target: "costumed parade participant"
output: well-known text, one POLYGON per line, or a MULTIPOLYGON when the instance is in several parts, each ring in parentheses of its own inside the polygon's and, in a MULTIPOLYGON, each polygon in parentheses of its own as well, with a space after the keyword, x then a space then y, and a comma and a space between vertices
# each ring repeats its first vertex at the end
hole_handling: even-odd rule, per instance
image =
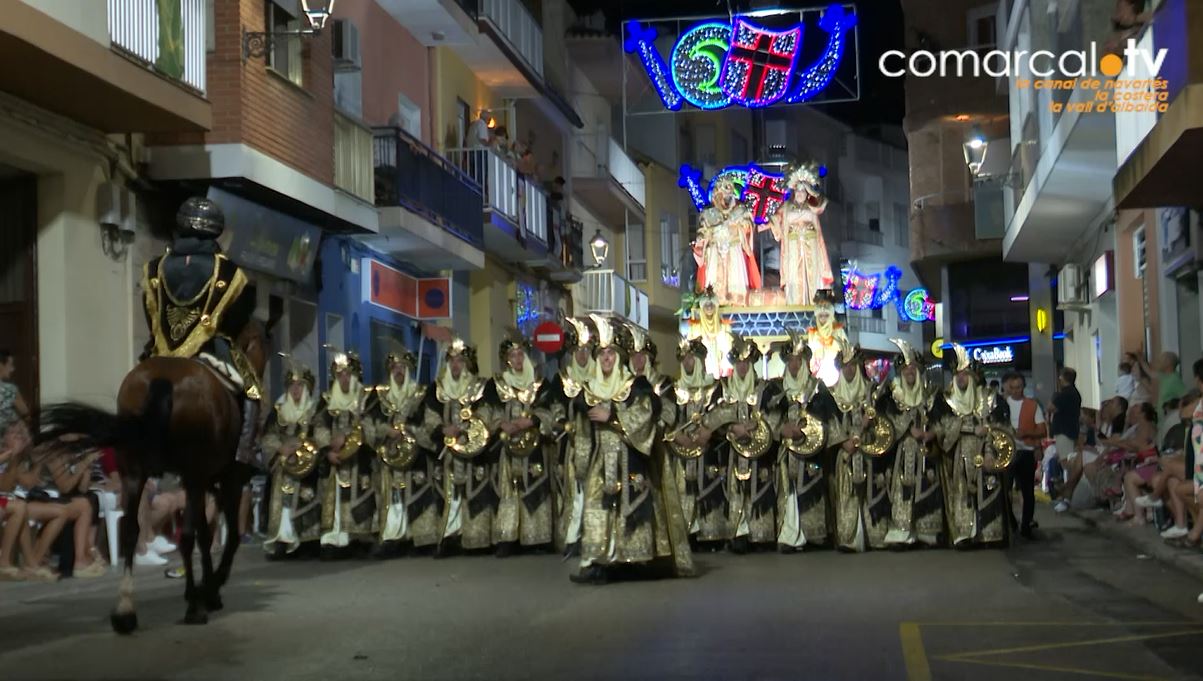
POLYGON ((730 538, 730 549, 736 553, 745 553, 755 545, 762 547, 775 545, 777 536, 775 482, 775 457, 767 454, 773 449, 774 435, 779 425, 779 414, 772 407, 777 404, 778 385, 758 378, 755 365, 761 358, 761 352, 754 341, 737 335, 729 358, 734 367, 733 373, 721 382, 720 397, 704 421, 707 429, 720 432, 724 436, 715 447, 718 452, 725 452, 726 467, 727 527, 730 538))
POLYGON ((376 467, 376 489, 378 497, 378 535, 377 557, 390 557, 399 555, 409 548, 419 549, 434 546, 440 538, 443 499, 438 484, 436 448, 430 432, 420 426, 426 389, 418 383, 414 375, 417 364, 415 355, 391 339, 387 339, 395 345, 385 358, 386 381, 375 387, 366 422, 370 433, 369 439, 379 458, 376 467))
POLYGON ((890 339, 902 351, 895 362, 896 375, 892 380, 883 405, 884 414, 891 420, 896 438, 894 449, 894 465, 890 489, 891 520, 886 542, 892 545, 910 545, 917 542, 929 546, 938 545, 944 532, 944 513, 941 479, 942 458, 939 449, 932 443, 936 438, 932 415, 937 390, 929 387, 923 375, 924 368, 916 351, 904 339, 890 339))
POLYGON ((702 289, 712 288, 720 304, 744 305, 747 301, 748 291, 761 288, 759 267, 755 258, 754 241, 756 230, 750 212, 739 200, 739 191, 731 177, 717 177, 710 195, 711 205, 703 211, 699 219, 699 228, 693 247, 697 265, 697 286, 702 289))
POLYGON ((494 531, 498 557, 510 556, 519 544, 524 549, 550 549, 554 533, 551 447, 544 444, 551 434, 555 410, 549 410, 551 388, 536 377, 534 365, 530 357, 531 345, 514 330, 499 346, 499 359, 505 370, 493 380, 500 406, 497 414, 501 452, 499 462, 499 502, 494 531))
POLYGON ((597 333, 595 372, 578 397, 585 403, 575 446, 589 448, 589 467, 586 476, 580 571, 571 577, 578 583, 605 583, 614 569, 624 566, 649 566, 658 559, 666 559, 675 574, 688 576, 693 570, 683 518, 666 510, 664 496, 667 489, 675 496, 675 487, 665 483, 661 462, 654 456, 658 421, 655 397, 646 378, 633 376, 625 364, 630 349, 621 346, 621 331, 615 322, 591 314, 597 333))
POLYGON ((555 436, 557 447, 553 479, 556 485, 557 513, 555 535, 556 549, 570 555, 578 555, 584 504, 584 477, 588 469, 589 446, 577 447, 574 434, 582 413, 583 404, 578 397, 595 370, 594 349, 597 334, 589 318, 570 318, 564 333, 565 354, 562 367, 553 380, 551 409, 558 426, 555 436))
POLYGON ((830 388, 836 384, 839 374, 837 360, 843 344, 847 344, 848 340, 842 325, 836 322, 835 300, 831 290, 818 291, 814 298, 814 325, 807 330, 807 343, 812 352, 810 371, 830 388))
POLYGON ((321 544, 324 558, 342 555, 352 542, 367 544, 375 542, 377 503, 376 492, 373 482, 373 453, 364 431, 364 419, 371 390, 362 385, 362 365, 357 353, 337 351, 328 347, 332 355, 330 367, 330 387, 323 397, 323 409, 319 415, 321 427, 330 432, 329 445, 322 450, 319 472, 322 503, 321 544))
POLYGON ((878 414, 874 406, 877 401, 873 384, 865 377, 860 349, 842 342, 839 357, 839 377, 831 393, 837 409, 829 427, 827 445, 835 451, 832 485, 836 546, 842 550, 857 552, 884 547, 890 519, 888 488, 890 468, 888 460, 884 456, 893 442, 892 426, 886 418, 878 414))
POLYGON ((807 545, 824 545, 828 540, 828 484, 824 451, 826 436, 825 421, 831 418, 834 408, 825 385, 810 373, 811 352, 803 333, 788 329, 789 341, 777 343, 774 349, 786 366, 782 377, 773 381, 779 385, 781 418, 777 436, 779 443, 777 456, 778 532, 777 538, 778 548, 785 553, 795 552, 807 545))
POLYGON ((733 337, 728 324, 722 317, 717 297, 712 289, 708 287, 696 298, 687 336, 689 340, 699 340, 707 350, 705 370, 716 379, 730 374, 731 366, 727 356, 731 350, 733 337))
POLYGON ((458 547, 467 550, 487 549, 493 545, 494 521, 499 499, 497 477, 499 448, 493 445, 496 415, 499 408, 493 383, 478 376, 476 348, 455 337, 448 345, 436 381, 426 394, 424 426, 434 442, 441 442, 442 478, 446 503, 441 524, 442 528, 437 557, 447 556, 458 547))
POLYGON ((947 411, 937 425, 941 447, 949 454, 945 460, 943 485, 950 537, 954 547, 1007 542, 1009 536, 1010 502, 1004 474, 1014 455, 1014 440, 1011 432, 1007 407, 985 384, 979 367, 971 363, 967 349, 954 342, 952 349, 955 360, 953 381, 944 394, 947 411))
POLYGON ((321 400, 315 389, 315 377, 310 370, 286 357, 287 368, 284 376, 285 392, 280 396, 266 422, 259 446, 269 461, 270 485, 267 538, 262 545, 270 558, 278 558, 296 551, 302 544, 319 541, 321 533, 321 512, 318 481, 319 450, 329 445, 329 432, 324 426, 320 427, 318 415, 322 409, 321 400))
POLYGON ((722 542, 727 534, 722 482, 726 467, 719 468, 715 457, 707 455, 713 451, 713 432, 706 429, 701 422, 715 402, 718 394, 718 382, 706 369, 707 347, 698 339, 681 341, 677 351, 681 372, 675 384, 676 418, 673 430, 666 432, 663 438, 670 453, 669 462, 681 501, 683 515, 691 538, 696 541, 700 535, 707 542, 722 542), (703 514, 698 502, 704 488, 707 496, 716 495, 708 504, 708 512, 703 514), (714 466, 713 472, 708 473, 708 466, 714 466))
POLYGON ((791 193, 788 201, 778 209, 769 223, 773 236, 779 241, 781 257, 780 267, 782 288, 788 305, 804 305, 811 302, 818 290, 831 289, 834 279, 819 220, 827 205, 827 199, 820 194, 818 169, 812 164, 797 168, 787 177, 787 185, 791 193))

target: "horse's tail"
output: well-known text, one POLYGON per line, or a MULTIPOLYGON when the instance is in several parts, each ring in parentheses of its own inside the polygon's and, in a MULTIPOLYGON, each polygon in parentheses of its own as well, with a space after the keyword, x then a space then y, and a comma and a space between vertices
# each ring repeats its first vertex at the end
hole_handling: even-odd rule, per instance
POLYGON ((56 404, 43 408, 40 417, 40 428, 36 438, 37 443, 53 441, 65 436, 76 438, 71 443, 73 447, 90 448, 115 447, 143 452, 160 449, 165 444, 173 406, 173 384, 166 379, 151 379, 142 407, 137 414, 114 414, 106 410, 74 402, 56 404))

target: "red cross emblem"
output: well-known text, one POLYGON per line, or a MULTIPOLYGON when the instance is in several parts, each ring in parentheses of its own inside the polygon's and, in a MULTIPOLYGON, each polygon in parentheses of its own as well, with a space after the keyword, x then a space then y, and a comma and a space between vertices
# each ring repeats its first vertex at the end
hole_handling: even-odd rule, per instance
POLYGON ((754 223, 762 224, 768 221, 772 216, 788 198, 789 194, 785 178, 767 174, 757 168, 753 167, 749 169, 748 178, 741 196, 741 200, 747 203, 753 214, 754 223))
POLYGON ((801 39, 801 28, 797 26, 787 31, 776 32, 754 25, 743 17, 734 19, 731 43, 724 63, 720 81, 723 90, 735 102, 744 106, 759 107, 771 104, 779 100, 785 95, 793 74, 801 39))

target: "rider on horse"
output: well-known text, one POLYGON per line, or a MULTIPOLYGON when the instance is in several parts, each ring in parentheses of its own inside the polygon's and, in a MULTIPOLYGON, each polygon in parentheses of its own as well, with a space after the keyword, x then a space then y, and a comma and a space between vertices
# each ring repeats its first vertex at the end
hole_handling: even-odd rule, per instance
POLYGON ((144 267, 142 283, 145 310, 151 335, 142 358, 160 356, 198 359, 219 374, 232 390, 243 395, 243 424, 237 459, 243 463, 251 463, 261 394, 258 375, 243 351, 234 341, 253 316, 255 305, 254 292, 247 289, 248 279, 244 272, 223 254, 217 240, 224 231, 225 219, 220 207, 206 197, 191 197, 178 210, 173 242, 164 255, 149 262, 144 267))

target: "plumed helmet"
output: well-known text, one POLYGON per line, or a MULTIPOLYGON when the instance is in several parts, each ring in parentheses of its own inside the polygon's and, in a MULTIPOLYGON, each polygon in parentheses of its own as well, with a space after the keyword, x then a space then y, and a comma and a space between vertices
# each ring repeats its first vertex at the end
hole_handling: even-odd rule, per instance
POLYGON ((456 357, 463 357, 466 362, 468 370, 473 374, 477 374, 479 370, 477 359, 477 352, 475 347, 467 343, 461 338, 455 337, 450 342, 444 353, 444 361, 456 357))
POLYGON ((627 342, 631 354, 642 352, 646 354, 650 362, 654 364, 657 360, 659 350, 646 331, 632 324, 624 322, 623 326, 625 327, 628 338, 627 342))
POLYGON ((211 240, 220 237, 225 227, 225 220, 223 211, 217 203, 205 197, 198 196, 187 199, 179 208, 176 218, 176 235, 182 237, 192 237, 211 240))
POLYGON ((676 355, 678 360, 682 360, 686 355, 692 355, 704 361, 708 353, 706 346, 700 338, 695 338, 687 340, 683 339, 678 344, 676 355))
POLYGON ((411 371, 416 369, 417 365, 417 356, 396 339, 391 337, 379 337, 381 341, 385 342, 389 347, 389 351, 386 356, 384 364, 387 372, 391 373, 395 367, 399 364, 405 365, 411 371))
POLYGON ((770 353, 778 355, 783 362, 787 361, 789 357, 799 355, 803 357, 805 361, 809 362, 814 353, 807 342, 807 336, 803 333, 795 329, 787 329, 788 340, 775 342, 770 348, 770 353))
POLYGON ((839 352, 836 358, 836 364, 841 367, 851 364, 862 362, 864 357, 860 347, 844 340, 840 339, 838 342, 839 346, 839 352))
POLYGON ((332 346, 328 345, 324 347, 331 353, 330 375, 334 376, 344 371, 348 371, 358 379, 362 379, 362 363, 357 353, 353 351, 342 351, 338 350, 332 346))
POLYGON ((581 347, 592 352, 596 343, 596 333, 591 320, 587 318, 566 317, 567 324, 564 329, 564 352, 574 352, 581 347))
POLYGON ((597 332, 594 352, 595 358, 603 349, 611 348, 618 352, 624 363, 629 359, 630 350, 629 341, 629 334, 624 332, 624 326, 619 320, 603 317, 592 313, 589 316, 592 321, 597 332))
POLYGON ((900 359, 899 366, 915 366, 922 369, 921 361, 918 354, 907 340, 900 338, 891 338, 890 341, 898 347, 901 355, 900 359))
POLYGON ((296 382, 301 382, 306 384, 312 392, 316 384, 316 380, 312 371, 302 363, 296 361, 289 355, 285 353, 279 353, 285 362, 284 384, 286 388, 296 382))
POLYGON ((528 358, 532 350, 532 346, 529 340, 523 337, 519 330, 515 328, 508 329, 505 337, 499 345, 498 355, 500 362, 500 366, 504 368, 508 366, 508 355, 511 350, 515 348, 521 348, 528 358))
POLYGON ((728 354, 728 358, 732 363, 745 361, 754 363, 761 358, 762 354, 758 345, 752 340, 744 336, 733 334, 731 348, 728 354))

